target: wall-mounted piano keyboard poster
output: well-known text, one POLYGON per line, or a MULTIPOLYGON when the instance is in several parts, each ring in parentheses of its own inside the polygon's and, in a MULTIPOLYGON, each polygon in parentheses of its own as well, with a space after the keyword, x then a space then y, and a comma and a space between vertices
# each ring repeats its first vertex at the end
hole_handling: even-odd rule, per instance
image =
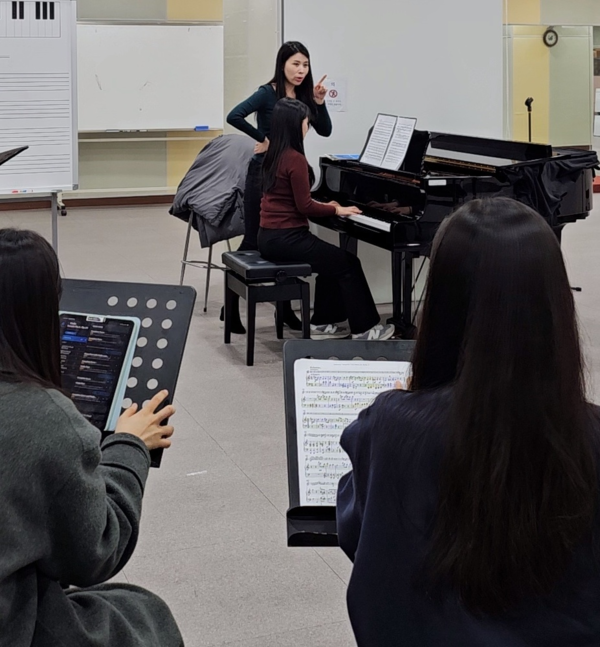
POLYGON ((339 478, 352 469, 349 458, 339 445, 340 438, 344 429, 355 420, 360 412, 369 406, 380 393, 393 389, 406 386, 411 373, 411 364, 407 362, 385 361, 346 361, 302 359, 294 363, 295 404, 296 408, 298 472, 301 506, 334 506, 339 478))
POLYGON ((0 167, 0 194, 45 193, 76 188, 77 182, 76 54, 76 5, 71 0, 45 1, 0 1, 0 151, 28 145, 29 149, 0 167))

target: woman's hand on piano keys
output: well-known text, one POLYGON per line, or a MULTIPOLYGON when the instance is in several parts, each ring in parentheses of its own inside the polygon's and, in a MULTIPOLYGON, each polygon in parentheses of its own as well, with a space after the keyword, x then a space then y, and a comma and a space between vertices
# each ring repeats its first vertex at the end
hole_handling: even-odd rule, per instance
POLYGON ((336 215, 340 217, 347 217, 353 215, 358 215, 362 213, 360 209, 354 206, 346 207, 341 206, 338 204, 333 206, 337 207, 336 208, 336 215))

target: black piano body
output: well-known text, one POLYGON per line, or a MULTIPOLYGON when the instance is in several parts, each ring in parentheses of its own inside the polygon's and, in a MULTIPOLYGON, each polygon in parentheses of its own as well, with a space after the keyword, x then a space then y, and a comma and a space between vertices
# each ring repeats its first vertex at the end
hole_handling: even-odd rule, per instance
POLYGON ((358 206, 364 214, 358 217, 318 219, 317 224, 339 232, 341 245, 356 253, 358 239, 391 252, 393 295, 393 314, 389 321, 395 324, 399 333, 408 339, 414 334, 413 315, 413 260, 429 255, 433 239, 441 223, 459 206, 473 199, 502 196, 514 198, 534 208, 550 223, 559 238, 564 225, 587 217, 592 208, 594 170, 599 165, 596 153, 584 150, 555 148, 545 145, 416 131, 401 171, 390 171, 368 166, 352 160, 325 157, 320 159, 320 182, 313 193, 314 199, 325 202, 334 200, 342 204, 358 206))

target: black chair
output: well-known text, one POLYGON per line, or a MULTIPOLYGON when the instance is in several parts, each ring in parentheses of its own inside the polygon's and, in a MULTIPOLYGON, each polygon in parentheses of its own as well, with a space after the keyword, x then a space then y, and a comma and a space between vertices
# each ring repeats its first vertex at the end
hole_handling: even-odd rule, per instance
POLYGON ((311 265, 304 263, 273 263, 262 258, 258 251, 235 251, 222 254, 222 262, 226 268, 225 277, 225 297, 224 320, 225 324, 224 341, 228 345, 231 341, 231 319, 232 303, 236 295, 245 299, 247 304, 247 366, 252 366, 254 361, 256 303, 275 302, 277 310, 276 324, 277 338, 283 339, 283 301, 302 300, 302 310, 303 338, 310 339, 310 285, 301 279, 312 275, 311 265))

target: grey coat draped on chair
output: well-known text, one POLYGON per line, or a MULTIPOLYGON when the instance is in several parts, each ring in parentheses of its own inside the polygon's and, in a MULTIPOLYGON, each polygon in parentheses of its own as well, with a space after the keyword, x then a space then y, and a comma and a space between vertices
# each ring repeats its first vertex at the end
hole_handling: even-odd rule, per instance
POLYGON ((199 232, 201 247, 206 248, 220 241, 227 240, 244 233, 243 205, 244 189, 248 166, 253 153, 255 142, 245 135, 231 134, 218 137, 207 145, 199 154, 178 188, 170 213, 187 222, 193 212, 193 227, 199 232))

